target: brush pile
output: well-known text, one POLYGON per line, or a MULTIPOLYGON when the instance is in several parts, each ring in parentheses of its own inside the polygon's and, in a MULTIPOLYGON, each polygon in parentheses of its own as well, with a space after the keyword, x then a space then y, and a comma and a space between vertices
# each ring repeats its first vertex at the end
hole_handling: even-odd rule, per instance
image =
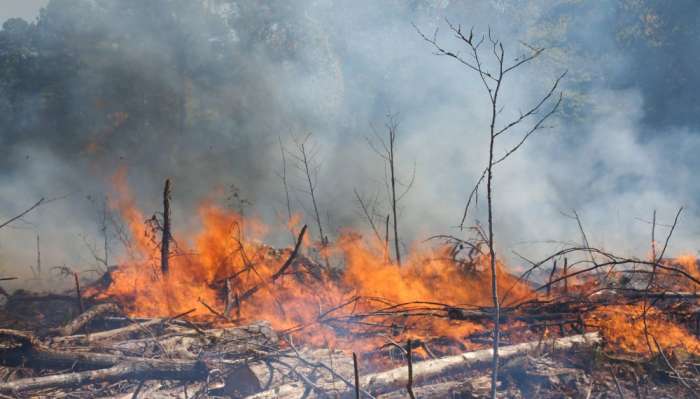
MULTIPOLYGON (((431 303, 388 303, 369 311, 361 303, 376 299, 355 296, 335 308, 319 313, 314 324, 278 330, 267 320, 239 320, 234 306, 221 310, 201 302, 211 317, 194 317, 195 308, 169 317, 136 317, 123 310, 129 307, 94 295, 40 294, 18 291, 8 296, 1 314, 0 345, 0 397, 141 398, 186 398, 209 397, 236 398, 365 397, 488 398, 492 309, 431 303), (412 334, 411 329, 433 318, 452 325, 473 324, 485 327, 464 335, 412 334), (334 330, 337 340, 319 343, 308 330, 334 330)), ((692 332, 698 324, 698 294, 691 292, 647 290, 642 280, 624 277, 631 273, 609 273, 605 288, 588 280, 569 284, 551 272, 547 295, 539 295, 502 309, 503 337, 499 394, 503 397, 583 397, 695 397, 700 381, 696 366, 700 345, 692 332)), ((667 285, 684 279, 682 261, 664 261, 656 277, 667 285)), ((290 251, 280 251, 288 256, 285 269, 323 270, 323 266, 290 251)), ((95 293, 105 288, 108 275, 85 290, 95 293)), ((228 294, 222 285, 221 296, 228 294)))
POLYGON ((496 316, 500 314, 498 395, 511 398, 696 397, 700 379, 696 364, 700 363, 700 294, 700 271, 696 257, 664 258, 665 247, 649 259, 627 258, 587 246, 566 248, 538 262, 527 260, 529 268, 517 276, 500 260, 495 261, 500 309, 492 308, 490 254, 482 250, 489 243, 477 225, 475 239, 465 240, 449 236, 433 237, 442 243, 410 250, 400 260, 391 260, 388 241, 368 239, 355 232, 345 232, 333 241, 312 241, 292 219, 287 228, 294 241, 290 249, 276 249, 265 244, 268 226, 210 202, 200 205, 200 230, 172 232, 169 219, 169 183, 165 183, 163 217, 144 218, 124 182, 114 202, 128 231, 123 258, 95 281, 80 280, 78 273, 63 267, 58 270, 75 282, 75 289, 63 294, 0 291, 4 301, 0 310, 0 393, 1 397, 139 398, 288 398, 317 397, 396 398, 489 397, 496 316))

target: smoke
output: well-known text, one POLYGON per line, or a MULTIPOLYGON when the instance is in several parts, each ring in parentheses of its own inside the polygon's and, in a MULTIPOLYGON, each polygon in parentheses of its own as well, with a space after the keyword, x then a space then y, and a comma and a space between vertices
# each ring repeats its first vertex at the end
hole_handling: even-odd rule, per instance
POLYGON ((49 0, 3 0, 3 6, 0 10, 0 22, 4 22, 10 18, 22 18, 29 21, 35 19, 39 9, 47 4, 49 0))
MULTIPOLYGON (((504 42, 510 60, 526 51, 519 41, 550 48, 545 55, 508 81, 504 91, 504 121, 539 100, 559 73, 569 70, 564 88, 567 96, 561 113, 495 172, 497 243, 504 256, 513 260, 512 250, 535 257, 564 242, 581 241, 577 223, 568 216, 577 210, 591 244, 640 256, 648 251, 652 210, 657 210, 660 224, 669 224, 679 206, 687 206, 668 254, 695 250, 698 192, 691 172, 697 165, 699 114, 685 111, 698 106, 691 96, 698 83, 690 68, 677 68, 677 80, 686 83, 669 93, 668 62, 674 59, 684 67, 700 54, 697 49, 676 46, 672 34, 699 10, 693 2, 682 14, 674 8, 664 14, 646 2, 609 2, 610 13, 597 6, 554 0, 531 1, 526 8, 518 1, 459 2, 422 0, 378 2, 284 1, 129 2, 77 0, 52 0, 35 26, 5 25, 4 34, 32 31, 27 43, 33 81, 21 74, 5 78, 0 94, 1 130, 0 220, 18 213, 40 197, 57 198, 9 229, 0 230, 0 265, 4 274, 31 277, 28 266, 36 264, 36 235, 41 235, 43 268, 64 264, 84 271, 97 266, 92 252, 101 245, 100 209, 112 175, 119 167, 127 168, 130 184, 144 212, 157 212, 162 182, 167 176, 173 180, 174 224, 193 226, 197 202, 206 196, 231 203, 231 186, 253 205, 247 209, 274 224, 285 211, 279 140, 286 146, 292 207, 313 221, 305 180, 293 156, 297 143, 309 133, 324 229, 335 235, 342 226, 368 228, 354 200, 353 189, 386 203, 385 166, 366 141, 385 134, 386 114, 395 114, 400 123, 397 154, 402 182, 415 181, 401 203, 400 227, 406 247, 435 233, 464 234, 457 229, 467 195, 485 166, 489 109, 487 95, 476 74, 450 59, 434 56, 431 46, 420 38, 413 24, 430 36, 437 27, 440 45, 466 55, 468 50, 450 35, 443 18, 485 33, 488 28, 504 42)), ((485 220, 482 195, 469 220, 485 220)), ((107 235, 116 252, 119 243, 114 230, 107 235)), ((501 153, 515 139, 499 143, 501 153)), ((668 229, 661 225, 657 237, 668 229)))

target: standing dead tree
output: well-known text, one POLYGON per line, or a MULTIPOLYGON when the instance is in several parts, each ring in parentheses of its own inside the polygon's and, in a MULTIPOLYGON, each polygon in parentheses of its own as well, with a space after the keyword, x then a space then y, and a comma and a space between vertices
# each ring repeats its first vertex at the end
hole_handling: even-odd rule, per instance
POLYGON ((296 159, 298 166, 304 174, 308 188, 308 193, 311 199, 315 219, 317 226, 322 247, 325 247, 328 243, 328 238, 324 233, 317 200, 317 195, 316 190, 317 186, 318 164, 313 161, 315 156, 313 148, 308 148, 309 140, 312 134, 308 134, 304 139, 296 143, 298 148, 298 155, 291 155, 296 159))
POLYGON ((286 151, 282 143, 281 137, 278 137, 279 146, 281 155, 281 171, 277 174, 283 185, 285 193, 286 211, 287 222, 290 233, 293 241, 295 238, 295 234, 290 224, 293 218, 291 202, 289 187, 287 176, 287 162, 285 153, 286 151))
POLYGON ((96 268, 102 272, 106 272, 109 268, 110 252, 110 236, 109 225, 111 221, 111 213, 109 209, 108 198, 105 196, 102 201, 98 202, 96 198, 88 194, 87 200, 97 207, 99 207, 98 214, 98 221, 99 233, 102 237, 102 244, 101 255, 98 250, 97 241, 91 242, 85 235, 81 235, 84 243, 89 252, 96 262, 96 268))
POLYGON ((42 274, 41 259, 41 255, 40 236, 41 235, 37 234, 36 239, 36 263, 35 267, 29 267, 31 268, 35 278, 40 279, 42 274))
POLYGON ((385 181, 387 185, 390 213, 392 219, 392 223, 394 239, 393 241, 396 261, 400 267, 401 261, 400 240, 398 232, 398 204, 411 188, 415 177, 415 167, 410 181, 405 185, 398 179, 397 172, 396 142, 399 124, 394 115, 388 114, 386 125, 388 136, 388 140, 384 140, 376 131, 374 132, 375 140, 367 139, 370 148, 380 157, 384 160, 387 171, 385 181), (397 188, 399 185, 404 186, 403 192, 397 195, 397 188))
POLYGON ((161 252, 161 271, 163 275, 167 274, 169 267, 169 246, 171 237, 170 214, 170 204, 171 192, 170 179, 166 179, 163 194, 163 224, 162 229, 161 252))
POLYGON ((107 201, 106 197, 103 203, 101 222, 101 226, 100 230, 103 236, 103 249, 104 253, 103 264, 106 271, 109 267, 109 238, 107 226, 108 216, 108 208, 107 201))
POLYGON ((472 198, 478 191, 479 186, 486 178, 487 210, 487 240, 490 262, 492 299, 494 308, 493 350, 491 385, 491 397, 496 398, 499 358, 500 322, 500 304, 498 292, 496 254, 494 241, 493 176, 494 168, 522 147, 532 134, 545 127, 544 123, 556 112, 562 102, 562 93, 556 94, 559 84, 565 73, 561 74, 553 83, 547 93, 525 112, 506 123, 501 122, 499 118, 503 110, 501 94, 505 78, 515 71, 542 55, 544 49, 525 45, 528 53, 518 57, 510 64, 506 61, 503 43, 499 40, 494 38, 489 28, 488 35, 474 38, 473 28, 466 34, 460 26, 456 26, 447 21, 447 25, 458 41, 465 45, 468 50, 469 58, 443 48, 437 41, 437 29, 432 37, 428 37, 417 28, 418 34, 436 50, 435 54, 450 57, 477 74, 489 98, 490 110, 488 164, 469 196, 460 227, 464 225, 472 198), (497 139, 502 136, 512 135, 519 130, 521 136, 500 156, 496 154, 497 139), (483 57, 484 47, 489 54, 487 59, 483 57))

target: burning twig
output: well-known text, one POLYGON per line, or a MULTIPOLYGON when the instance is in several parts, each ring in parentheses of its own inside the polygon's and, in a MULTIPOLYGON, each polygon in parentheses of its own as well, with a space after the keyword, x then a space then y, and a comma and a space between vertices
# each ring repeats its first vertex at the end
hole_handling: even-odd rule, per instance
POLYGON ((282 276, 286 270, 292 263, 296 257, 303 241, 303 238, 307 229, 307 225, 304 225, 301 230, 298 236, 293 250, 285 262, 275 274, 273 274, 271 278, 273 282, 277 280, 280 276, 282 276))
POLYGON ((199 297, 198 302, 201 304, 210 312, 215 315, 230 323, 234 323, 233 322, 228 316, 217 311, 216 310, 206 303, 200 298, 199 297))
MULTIPOLYGON (((301 230, 299 234, 294 248, 287 259, 283 264, 278 271, 273 274, 270 282, 273 283, 282 276, 288 267, 292 264, 294 260, 297 256, 300 248, 303 241, 303 238, 307 229, 307 225, 304 225, 301 230)), ((239 302, 248 299, 260 289, 261 285, 257 285, 244 292, 238 299, 239 302)))

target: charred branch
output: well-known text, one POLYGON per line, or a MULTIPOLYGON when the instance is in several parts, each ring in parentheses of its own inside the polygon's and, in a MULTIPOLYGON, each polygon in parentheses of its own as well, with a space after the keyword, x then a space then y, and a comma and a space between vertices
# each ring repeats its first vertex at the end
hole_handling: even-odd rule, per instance
POLYGON ((161 246, 161 271, 163 275, 167 275, 169 268, 170 245, 171 235, 170 207, 171 191, 170 179, 166 179, 163 192, 163 220, 161 246))

